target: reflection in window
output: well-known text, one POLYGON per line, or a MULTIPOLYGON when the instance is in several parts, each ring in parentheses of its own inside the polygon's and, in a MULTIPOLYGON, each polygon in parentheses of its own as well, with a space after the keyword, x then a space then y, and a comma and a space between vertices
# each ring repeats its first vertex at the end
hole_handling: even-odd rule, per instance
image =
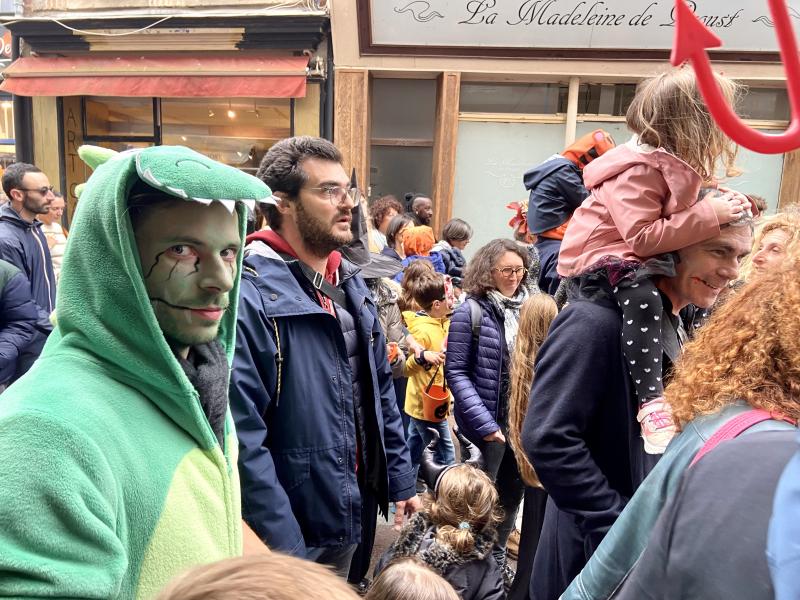
POLYGON ((154 137, 154 111, 153 98, 85 97, 86 137, 154 137))
POLYGON ((291 135, 291 99, 258 99, 236 98, 232 99, 162 99, 161 106, 162 143, 166 145, 181 145, 189 147, 218 161, 252 173, 256 171, 265 152, 276 142, 291 135))

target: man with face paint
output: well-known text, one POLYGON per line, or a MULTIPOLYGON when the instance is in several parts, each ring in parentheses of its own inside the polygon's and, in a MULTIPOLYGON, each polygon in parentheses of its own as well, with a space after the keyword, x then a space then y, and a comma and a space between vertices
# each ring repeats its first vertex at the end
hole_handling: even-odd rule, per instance
POLYGON ((318 138, 300 137, 280 141, 267 152, 257 174, 277 196, 277 205, 265 207, 271 230, 249 235, 241 292, 236 354, 231 380, 231 406, 239 436, 244 519, 270 547, 332 566, 344 577, 361 536, 362 503, 377 502, 386 516, 389 501, 396 501, 398 513, 412 512, 420 505, 415 493, 415 475, 409 459, 386 353, 386 343, 371 296, 357 269, 336 250, 352 240, 351 223, 359 198, 342 166, 342 155, 331 143, 318 138))
POLYGON ((80 156, 96 169, 83 191, 64 259, 56 327, 43 354, 28 373, 5 391, 0 407, 0 516, 0 597, 150 598, 175 575, 192 566, 242 554, 243 539, 260 543, 241 521, 236 437, 227 402, 229 364, 233 354, 241 254, 248 203, 268 201, 271 191, 257 179, 184 148, 162 146, 118 155, 101 149, 81 148, 80 156))

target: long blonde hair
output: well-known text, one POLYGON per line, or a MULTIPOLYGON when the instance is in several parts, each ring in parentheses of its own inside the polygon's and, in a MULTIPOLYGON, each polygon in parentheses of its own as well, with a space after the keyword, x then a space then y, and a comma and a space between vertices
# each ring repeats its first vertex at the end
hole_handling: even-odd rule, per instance
POLYGON ((746 402, 751 406, 793 418, 800 417, 800 291, 800 263, 790 262, 783 265, 780 270, 756 278, 730 300, 715 311, 710 321, 699 330, 696 338, 689 344, 676 364, 672 379, 665 391, 665 398, 670 405, 676 422, 682 425, 701 415, 714 413, 738 399, 746 402))
POLYGON ((493 534, 494 528, 501 518, 501 514, 498 508, 498 493, 494 484, 486 473, 468 464, 461 464, 447 470, 441 477, 435 497, 427 496, 424 501, 432 524, 436 527, 436 538, 440 543, 448 545, 461 555, 475 548, 475 534, 480 533, 493 534), (466 528, 460 527, 462 522, 470 526, 466 528))
MULTIPOLYGON (((629 128, 639 136, 640 141, 651 146, 663 148, 687 163, 699 174, 705 183, 715 182, 718 165, 728 178, 740 174, 735 165, 738 146, 722 132, 709 112, 700 92, 694 72, 686 67, 665 72, 644 81, 640 84, 626 115, 626 122, 629 128)), ((732 80, 715 73, 715 79, 727 102, 735 104, 741 94, 741 86, 732 80)))
POLYGON ((521 429, 528 408, 529 398, 534 376, 534 364, 537 354, 558 311, 555 300, 547 294, 537 294, 525 301, 521 308, 517 336, 511 361, 510 377, 511 383, 509 403, 509 440, 517 461, 522 479, 529 487, 542 487, 537 475, 521 445, 521 429))

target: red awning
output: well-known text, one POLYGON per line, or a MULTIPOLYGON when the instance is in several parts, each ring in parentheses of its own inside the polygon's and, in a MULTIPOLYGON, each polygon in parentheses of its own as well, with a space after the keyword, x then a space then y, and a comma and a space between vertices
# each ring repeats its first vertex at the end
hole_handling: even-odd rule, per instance
POLYGON ((108 56, 90 55, 63 57, 24 57, 16 60, 3 73, 4 79, 0 90, 22 96, 76 96, 83 95, 129 97, 222 97, 295 98, 305 96, 307 57, 281 57, 247 54, 219 56, 192 55, 154 55, 108 56))

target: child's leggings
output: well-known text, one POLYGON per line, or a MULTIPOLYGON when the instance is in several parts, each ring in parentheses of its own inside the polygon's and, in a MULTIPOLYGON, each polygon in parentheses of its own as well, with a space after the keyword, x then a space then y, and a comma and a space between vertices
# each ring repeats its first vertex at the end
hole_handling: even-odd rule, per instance
POLYGON ((622 311, 623 318, 622 335, 622 347, 624 356, 633 381, 640 405, 650 400, 663 396, 661 336, 661 320, 663 316, 663 304, 659 293, 651 279, 643 279, 634 282, 623 278, 613 289, 615 297, 622 311))

